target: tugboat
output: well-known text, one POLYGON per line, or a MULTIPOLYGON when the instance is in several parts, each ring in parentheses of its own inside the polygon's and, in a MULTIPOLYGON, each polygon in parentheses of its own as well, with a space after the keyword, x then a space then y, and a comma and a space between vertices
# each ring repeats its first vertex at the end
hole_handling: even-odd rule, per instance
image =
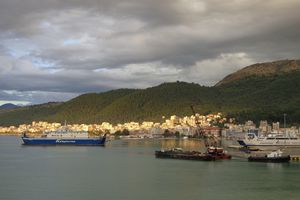
POLYGON ((158 158, 165 158, 176 159, 189 160, 208 161, 214 161, 218 160, 231 159, 231 155, 227 154, 227 152, 222 148, 212 147, 208 147, 207 150, 207 152, 203 153, 196 151, 184 151, 180 148, 174 148, 169 150, 165 150, 155 151, 155 156, 158 158))
POLYGON ((224 148, 211 146, 207 148, 207 154, 215 158, 215 160, 220 160, 231 159, 231 155, 227 153, 228 152, 223 149, 224 148))
POLYGON ((250 156, 248 157, 248 161, 253 162, 271 162, 276 163, 289 162, 290 160, 290 155, 284 156, 282 154, 283 152, 279 150, 275 151, 273 151, 270 153, 266 155, 262 156, 250 156))

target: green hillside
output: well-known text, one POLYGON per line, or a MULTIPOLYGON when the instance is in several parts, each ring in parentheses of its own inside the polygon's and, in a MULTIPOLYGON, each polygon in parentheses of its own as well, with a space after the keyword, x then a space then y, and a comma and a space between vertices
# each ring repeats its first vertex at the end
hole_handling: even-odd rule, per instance
POLYGON ((251 75, 212 87, 205 87, 197 84, 181 82, 165 83, 158 86, 141 90, 125 89, 115 90, 103 93, 99 93, 85 94, 64 103, 51 103, 20 108, 6 111, 0 114, 0 125, 13 125, 23 123, 29 123, 34 120, 41 120, 62 122, 66 120, 70 123, 100 123, 104 121, 115 123, 133 121, 143 121, 150 120, 160 122, 163 116, 169 117, 171 115, 175 114, 179 116, 191 115, 190 105, 194 106, 196 112, 203 114, 214 112, 222 112, 229 116, 235 117, 241 122, 250 119, 256 121, 264 119, 275 121, 282 121, 283 112, 288 114, 288 122, 291 124, 300 122, 300 70, 275 74, 261 75, 251 75))
POLYGON ((243 121, 250 119, 257 121, 264 119, 272 121, 282 121, 283 113, 288 113, 288 123, 300 123, 300 71, 296 71, 294 72, 271 76, 252 76, 242 79, 217 87, 221 93, 223 100, 224 109, 222 110, 227 114, 233 116, 238 117, 239 121, 243 121))
POLYGON ((0 126, 3 125, 15 125, 23 123, 30 123, 35 120, 40 120, 45 121, 49 119, 50 118, 48 117, 53 115, 59 111, 58 109, 61 103, 45 103, 47 104, 36 105, 7 110, 0 113, 0 126))
POLYGON ((248 66, 237 71, 231 74, 230 74, 216 84, 216 86, 221 86, 221 85, 230 83, 235 81, 238 80, 252 76, 266 76, 264 77, 278 75, 288 73, 295 71, 299 71, 300 69, 300 60, 280 60, 278 61, 262 63, 258 63, 248 66))
POLYGON ((118 99, 122 99, 123 97, 140 90, 128 89, 118 89, 120 90, 115 90, 103 93, 95 94, 97 93, 84 94, 69 101, 61 104, 57 107, 58 111, 54 115, 50 115, 48 119, 52 121, 62 121, 66 120, 70 123, 87 123, 85 122, 94 123, 99 123, 100 118, 98 117, 99 113, 103 113, 106 108, 111 105, 114 101, 118 101, 118 99))

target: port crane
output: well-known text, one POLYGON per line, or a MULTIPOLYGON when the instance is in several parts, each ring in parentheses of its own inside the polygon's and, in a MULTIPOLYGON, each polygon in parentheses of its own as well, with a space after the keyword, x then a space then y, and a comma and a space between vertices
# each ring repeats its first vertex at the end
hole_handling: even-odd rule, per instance
POLYGON ((195 116, 195 123, 197 128, 196 133, 194 136, 194 137, 199 138, 203 138, 204 140, 205 145, 206 147, 211 146, 218 146, 217 144, 217 140, 216 142, 215 138, 213 138, 214 142, 213 143, 215 144, 211 145, 210 146, 208 139, 200 125, 199 119, 196 115, 196 113, 193 106, 191 105, 190 107, 192 111, 194 116, 195 116))
POLYGON ((194 116, 195 116, 195 123, 197 128, 196 132, 195 137, 199 138, 203 138, 204 136, 204 132, 200 125, 200 123, 198 117, 197 115, 196 117, 196 113, 193 106, 191 105, 190 107, 194 116))

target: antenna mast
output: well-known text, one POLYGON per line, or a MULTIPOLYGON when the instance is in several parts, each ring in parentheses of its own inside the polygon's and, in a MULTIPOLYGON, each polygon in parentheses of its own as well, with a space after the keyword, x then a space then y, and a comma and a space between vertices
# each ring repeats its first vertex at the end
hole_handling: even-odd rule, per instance
POLYGON ((288 114, 284 113, 284 133, 286 137, 286 115, 288 114))

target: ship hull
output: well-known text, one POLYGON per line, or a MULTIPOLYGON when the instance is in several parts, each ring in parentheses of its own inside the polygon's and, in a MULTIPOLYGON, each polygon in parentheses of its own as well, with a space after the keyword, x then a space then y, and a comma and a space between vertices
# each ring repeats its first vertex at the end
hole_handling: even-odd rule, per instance
POLYGON ((164 158, 173 159, 190 160, 207 161, 213 161, 216 159, 213 157, 208 155, 204 155, 188 153, 183 152, 181 153, 168 152, 156 151, 155 154, 156 158, 164 158))
POLYGON ((81 138, 83 139, 77 138, 66 138, 62 139, 52 138, 34 138, 22 137, 23 143, 25 145, 68 145, 95 146, 104 146, 106 138, 81 138))
POLYGON ((250 156, 249 158, 248 156, 248 161, 253 162, 270 162, 274 163, 289 162, 290 160, 290 156, 274 157, 265 157, 267 156, 262 157, 250 156))
POLYGON ((186 152, 188 151, 183 152, 165 151, 155 151, 155 154, 156 158, 165 158, 174 159, 189 160, 208 161, 224 160, 231 159, 231 155, 225 154, 211 154, 207 153, 203 154, 199 152, 186 152))

